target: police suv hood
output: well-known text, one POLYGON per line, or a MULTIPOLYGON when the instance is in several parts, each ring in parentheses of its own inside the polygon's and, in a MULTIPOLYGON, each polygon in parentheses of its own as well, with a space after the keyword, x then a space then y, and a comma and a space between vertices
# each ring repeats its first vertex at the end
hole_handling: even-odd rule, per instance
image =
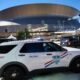
POLYGON ((63 47, 69 51, 80 51, 80 49, 76 48, 68 47, 63 47))

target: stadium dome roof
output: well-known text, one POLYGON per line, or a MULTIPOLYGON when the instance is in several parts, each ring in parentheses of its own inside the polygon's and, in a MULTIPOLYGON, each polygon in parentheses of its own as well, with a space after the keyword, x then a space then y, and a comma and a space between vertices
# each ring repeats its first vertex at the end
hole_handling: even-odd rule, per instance
POLYGON ((38 16, 61 16, 72 17, 78 14, 79 14, 79 10, 76 9, 72 7, 64 5, 56 4, 43 3, 40 3, 36 4, 29 4, 17 6, 12 7, 5 9, 0 12, 0 19, 4 19, 2 20, 9 19, 13 19, 23 17, 28 17, 35 16, 33 17, 38 16))

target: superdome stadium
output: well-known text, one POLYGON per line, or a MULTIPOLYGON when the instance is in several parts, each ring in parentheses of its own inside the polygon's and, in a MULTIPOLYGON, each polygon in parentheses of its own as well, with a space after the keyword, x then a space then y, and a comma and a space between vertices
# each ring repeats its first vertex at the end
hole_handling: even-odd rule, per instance
MULTIPOLYGON (((19 29, 19 26, 21 29, 21 27, 23 28, 29 24, 31 24, 34 28, 37 24, 38 27, 38 25, 40 26, 44 24, 47 24, 50 31, 56 30, 54 31, 65 30, 71 30, 75 28, 78 29, 80 26, 80 24, 78 20, 77 19, 73 19, 74 16, 79 15, 80 11, 72 7, 63 5, 55 4, 42 3, 40 4, 29 4, 18 6, 13 7, 5 9, 1 11, 0 12, 0 21, 9 21, 19 24, 21 24, 13 28, 17 28, 19 29)), ((16 32, 16 29, 15 30, 15 31, 12 29, 13 30, 9 29, 10 30, 16 32)), ((14 27, 12 26, 13 27, 8 27, 10 28, 14 27)), ((3 29, 2 31, 4 31, 3 29)))

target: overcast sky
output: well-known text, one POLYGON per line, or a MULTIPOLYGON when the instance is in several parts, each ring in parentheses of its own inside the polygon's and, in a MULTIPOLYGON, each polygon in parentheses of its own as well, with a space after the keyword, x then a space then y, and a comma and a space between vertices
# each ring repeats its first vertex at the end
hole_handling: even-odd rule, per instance
POLYGON ((0 0, 0 10, 1 10, 11 7, 19 5, 27 4, 38 3, 48 3, 61 4, 67 5, 75 8, 80 10, 80 0, 0 0))

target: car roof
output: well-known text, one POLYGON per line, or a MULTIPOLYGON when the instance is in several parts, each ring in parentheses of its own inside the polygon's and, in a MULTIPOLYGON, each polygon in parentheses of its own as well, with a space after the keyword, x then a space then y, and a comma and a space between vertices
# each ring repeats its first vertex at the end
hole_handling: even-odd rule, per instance
POLYGON ((0 44, 1 45, 16 45, 20 43, 32 43, 45 42, 51 42, 46 40, 41 41, 33 39, 27 39, 25 40, 20 40, 14 41, 4 42, 0 44))

